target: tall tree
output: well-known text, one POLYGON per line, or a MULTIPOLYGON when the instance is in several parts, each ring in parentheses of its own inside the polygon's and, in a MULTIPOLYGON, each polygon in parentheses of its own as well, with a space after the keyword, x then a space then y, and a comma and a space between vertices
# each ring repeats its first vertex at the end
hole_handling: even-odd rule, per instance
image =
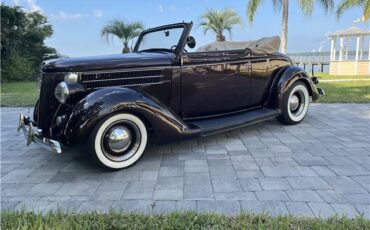
MULTIPOLYGON (((282 53, 287 53, 287 40, 288 28, 289 6, 289 0, 272 0, 273 5, 276 10, 282 10, 282 32, 281 39, 282 43, 281 48, 282 53)), ((249 22, 253 24, 254 17, 258 8, 261 4, 263 0, 248 0, 247 9, 247 14, 249 22)), ((315 0, 297 0, 300 8, 305 16, 311 16, 313 12, 314 8, 315 0)), ((334 0, 318 0, 317 2, 323 7, 326 12, 334 8, 334 0)))
POLYGON ((225 41, 226 39, 223 33, 226 30, 229 34, 231 38, 232 32, 232 30, 233 26, 238 25, 242 25, 242 19, 240 18, 235 10, 226 8, 228 9, 220 10, 209 9, 200 17, 202 21, 199 26, 203 28, 204 35, 205 34, 210 30, 216 33, 216 40, 219 41, 225 41))
POLYGON ((370 0, 342 0, 339 4, 336 12, 338 17, 338 18, 342 15, 344 11, 350 9, 348 8, 357 7, 361 7, 363 11, 362 21, 366 21, 370 19, 370 0))
POLYGON ((102 29, 101 36, 109 41, 109 38, 113 39, 113 37, 116 37, 121 40, 123 44, 123 48, 122 53, 129 53, 131 50, 129 46, 129 44, 134 38, 139 36, 140 32, 143 30, 144 26, 141 22, 138 22, 128 23, 124 21, 120 20, 113 20, 102 29))
POLYGON ((31 79, 33 75, 38 73, 44 55, 50 53, 56 53, 55 49, 46 46, 44 42, 46 38, 52 37, 53 31, 52 26, 48 23, 47 18, 39 12, 27 12, 19 7, 12 7, 2 4, 1 5, 1 59, 2 63, 1 70, 2 80, 22 80, 31 79))

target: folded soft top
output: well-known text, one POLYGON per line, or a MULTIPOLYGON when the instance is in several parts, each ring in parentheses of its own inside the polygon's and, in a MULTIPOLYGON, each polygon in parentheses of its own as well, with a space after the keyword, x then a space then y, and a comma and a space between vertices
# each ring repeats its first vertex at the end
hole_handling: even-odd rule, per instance
POLYGON ((280 44, 280 37, 276 36, 272 37, 268 37, 262 38, 258 40, 253 41, 237 42, 230 41, 220 42, 214 42, 207 45, 201 47, 197 49, 197 52, 220 51, 225 50, 231 50, 250 49, 253 53, 258 54, 266 55, 267 54, 273 54, 278 52, 280 44))

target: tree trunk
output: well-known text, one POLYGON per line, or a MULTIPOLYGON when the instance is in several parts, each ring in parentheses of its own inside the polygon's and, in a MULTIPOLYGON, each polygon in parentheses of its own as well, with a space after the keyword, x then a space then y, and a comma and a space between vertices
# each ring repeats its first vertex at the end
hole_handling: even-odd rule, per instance
POLYGON ((226 40, 224 35, 222 33, 218 32, 216 35, 216 38, 217 42, 222 42, 226 40))
POLYGON ((288 24, 288 20, 289 4, 289 0, 282 0, 282 6, 283 10, 282 17, 282 33, 281 40, 282 44, 281 45, 281 52, 285 54, 287 51, 287 46, 288 24))
POLYGON ((128 43, 124 43, 124 49, 123 47, 122 53, 130 53, 131 50, 130 49, 128 45, 128 43))

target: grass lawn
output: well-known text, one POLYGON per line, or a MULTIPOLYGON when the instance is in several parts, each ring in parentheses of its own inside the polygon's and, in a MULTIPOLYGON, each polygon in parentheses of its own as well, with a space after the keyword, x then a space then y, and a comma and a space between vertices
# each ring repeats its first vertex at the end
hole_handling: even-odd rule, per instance
POLYGON ((344 229, 349 229, 353 230, 362 229, 370 229, 370 221, 360 217, 353 219, 334 217, 326 220, 317 218, 295 218, 290 216, 272 217, 265 215, 242 215, 234 217, 227 217, 222 215, 210 214, 198 214, 194 212, 164 214, 160 215, 127 214, 127 213, 112 212, 104 214, 93 213, 83 214, 76 214, 50 213, 43 216, 30 212, 9 212, 5 211, 1 213, 1 229, 344 229))
POLYGON ((38 87, 36 82, 12 82, 8 83, 2 83, 1 86, 1 97, 0 95, 1 102, 1 106, 4 107, 6 106, 11 107, 34 106, 39 96, 38 87))
POLYGON ((368 75, 357 75, 359 76, 351 75, 330 75, 326 73, 315 73, 315 76, 319 78, 319 80, 323 80, 338 79, 370 79, 370 76, 368 75))
POLYGON ((320 103, 370 103, 370 81, 345 81, 343 82, 327 82, 319 83, 318 87, 324 89, 326 95, 322 97, 317 101, 320 103))

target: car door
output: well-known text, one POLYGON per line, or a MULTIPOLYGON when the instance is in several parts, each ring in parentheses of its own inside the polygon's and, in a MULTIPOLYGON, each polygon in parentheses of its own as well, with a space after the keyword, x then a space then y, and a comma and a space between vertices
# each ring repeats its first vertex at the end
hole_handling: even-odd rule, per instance
POLYGON ((244 52, 238 53, 229 51, 223 52, 193 53, 184 54, 182 58, 181 75, 181 114, 183 118, 198 118, 210 116, 215 116, 242 110, 248 108, 251 88, 251 67, 250 60, 244 56, 244 52))

